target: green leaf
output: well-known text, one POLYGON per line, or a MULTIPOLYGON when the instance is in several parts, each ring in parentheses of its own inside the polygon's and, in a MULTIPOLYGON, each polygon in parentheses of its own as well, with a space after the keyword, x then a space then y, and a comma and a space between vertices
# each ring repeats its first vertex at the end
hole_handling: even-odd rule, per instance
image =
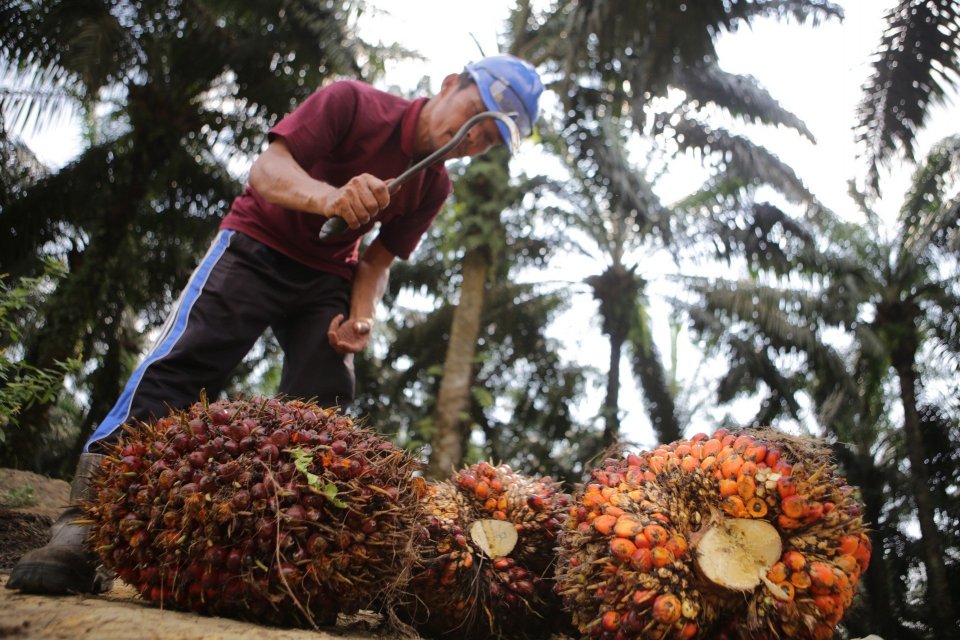
POLYGON ((479 387, 474 387, 472 390, 472 395, 479 406, 485 409, 490 408, 494 403, 494 397, 487 389, 479 387))
POLYGON ((341 508, 347 508, 348 505, 337 497, 338 489, 336 485, 332 483, 324 484, 322 491, 323 495, 336 507, 341 508))
MULTIPOLYGON (((297 447, 291 451, 291 453, 296 469, 305 475, 309 486, 316 490, 320 491, 320 480, 318 476, 308 470, 313 460, 313 453, 304 449, 297 447)), ((325 486, 323 491, 326 492, 325 486)))
POLYGON ((347 508, 348 505, 337 497, 338 493, 338 487, 332 483, 321 484, 319 476, 309 471, 309 465, 312 463, 314 455, 312 451, 306 450, 300 447, 296 447, 290 451, 296 469, 305 475, 310 488, 319 492, 334 506, 338 508, 347 508))

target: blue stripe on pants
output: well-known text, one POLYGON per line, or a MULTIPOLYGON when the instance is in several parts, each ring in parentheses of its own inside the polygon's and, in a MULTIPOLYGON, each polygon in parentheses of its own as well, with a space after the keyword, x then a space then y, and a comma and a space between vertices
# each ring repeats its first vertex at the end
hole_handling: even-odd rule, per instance
POLYGON ((84 451, 88 453, 91 444, 108 436, 117 430, 129 419, 134 396, 146 371, 149 366, 169 353, 186 330, 188 318, 194 304, 200 295, 212 270, 226 251, 234 232, 230 230, 224 230, 219 232, 206 255, 193 273, 176 306, 172 312, 154 345, 131 376, 115 405, 84 446, 84 451))

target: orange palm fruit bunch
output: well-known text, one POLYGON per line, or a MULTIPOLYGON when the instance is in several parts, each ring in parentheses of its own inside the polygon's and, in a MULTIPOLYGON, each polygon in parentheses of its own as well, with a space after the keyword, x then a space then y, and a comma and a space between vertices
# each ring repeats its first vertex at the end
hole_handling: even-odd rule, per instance
POLYGON ((529 476, 514 471, 508 466, 482 462, 463 468, 448 481, 430 484, 421 505, 421 530, 417 538, 418 559, 410 585, 410 603, 403 611, 403 617, 419 631, 432 637, 482 638, 497 637, 547 637, 564 618, 559 597, 555 594, 552 569, 557 537, 570 499, 550 477, 529 476))
POLYGON ((278 624, 311 627, 335 622, 338 613, 349 613, 386 601, 412 568, 419 479, 413 474, 422 467, 412 456, 334 410, 311 403, 270 398, 239 398, 195 405, 129 431, 109 453, 94 482, 96 496, 84 505, 92 527, 91 545, 111 570, 139 591, 143 598, 162 606, 278 624))
POLYGON ((722 428, 711 435, 701 434, 647 451, 608 459, 591 473, 591 479, 575 495, 561 533, 556 575, 557 588, 581 636, 604 640, 717 638, 724 640, 829 639, 852 602, 861 575, 869 563, 870 547, 856 490, 848 485, 829 458, 829 450, 815 439, 794 437, 763 428, 732 433, 722 428))

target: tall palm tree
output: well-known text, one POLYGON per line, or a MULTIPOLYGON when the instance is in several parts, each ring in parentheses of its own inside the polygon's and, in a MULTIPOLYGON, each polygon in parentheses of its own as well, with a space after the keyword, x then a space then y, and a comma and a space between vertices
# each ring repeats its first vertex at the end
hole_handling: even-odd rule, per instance
POLYGON ((582 130, 572 124, 562 135, 545 129, 545 142, 558 156, 566 159, 570 178, 559 195, 569 204, 560 207, 568 212, 559 218, 566 228, 569 248, 604 263, 603 272, 583 278, 598 305, 602 331, 610 344, 609 365, 606 370, 605 396, 600 411, 604 431, 597 444, 598 450, 610 446, 620 438, 621 406, 621 362, 629 347, 638 381, 643 389, 649 416, 659 440, 670 441, 680 438, 681 428, 674 406, 674 392, 669 386, 657 346, 652 339, 645 295, 646 281, 638 272, 636 254, 642 250, 656 251, 655 235, 665 245, 671 233, 669 211, 661 202, 643 173, 632 165, 615 124, 608 120, 595 130, 582 130), (644 212, 644 226, 637 224, 634 217, 640 211, 644 212), (585 236, 583 241, 574 240, 580 235, 585 236))
POLYGON ((922 391, 921 366, 924 346, 953 350, 955 365, 960 359, 955 330, 960 320, 960 264, 957 259, 957 228, 960 223, 960 199, 955 193, 960 172, 960 140, 960 136, 944 140, 929 155, 916 174, 900 215, 901 226, 886 254, 874 299, 876 314, 871 327, 886 349, 886 355, 898 381, 903 413, 903 431, 910 467, 911 486, 924 546, 924 564, 928 581, 927 595, 934 628, 939 637, 960 637, 956 624, 958 615, 946 571, 945 551, 932 497, 927 462, 933 455, 925 447, 917 394, 922 391))
POLYGON ((872 73, 863 86, 863 96, 857 110, 857 139, 864 149, 868 172, 867 183, 872 193, 878 194, 880 186, 880 166, 897 153, 914 160, 916 135, 926 124, 931 108, 945 103, 951 88, 956 88, 960 77, 960 2, 956 0, 898 0, 885 15, 886 27, 872 64, 872 73))
MULTIPOLYGON (((149 324, 156 322, 212 235, 219 216, 239 187, 227 168, 231 157, 258 149, 269 125, 330 76, 362 74, 357 54, 361 45, 349 30, 356 4, 345 8, 317 0, 274 0, 252 4, 241 3, 104 0, 10 1, 0 6, 0 71, 16 74, 19 86, 0 93, 0 107, 11 121, 27 127, 39 115, 63 108, 71 100, 93 114, 95 105, 113 109, 108 120, 94 131, 93 144, 64 169, 35 185, 0 212, 3 226, 15 231, 0 238, 0 267, 14 273, 30 273, 38 255, 53 252, 68 261, 69 275, 48 301, 44 323, 28 343, 27 359, 41 369, 79 353, 99 359, 103 374, 92 392, 91 414, 102 415, 116 395, 139 341, 131 343, 127 329, 142 312, 149 324)), ((36 465, 36 433, 44 429, 47 407, 38 407, 0 457, 5 464, 36 465)))
MULTIPOLYGON (((625 147, 630 138, 605 114, 607 106, 597 91, 581 90, 575 98, 579 109, 571 110, 558 136, 549 138, 555 151, 570 162, 571 180, 578 190, 572 222, 606 258, 607 270, 586 280, 598 301, 603 330, 611 343, 610 362, 603 410, 604 430, 603 442, 608 445, 619 437, 619 366, 625 344, 629 344, 635 374, 643 390, 651 423, 660 442, 669 442, 682 436, 682 426, 674 404, 674 394, 653 338, 644 300, 646 281, 637 274, 638 263, 628 263, 639 253, 661 250, 675 255, 688 244, 727 245, 730 252, 753 251, 758 247, 742 243, 756 239, 762 243, 777 220, 786 217, 769 203, 754 204, 751 194, 763 185, 777 190, 789 201, 807 205, 815 200, 791 169, 765 149, 703 118, 703 112, 717 107, 735 118, 789 126, 812 138, 802 122, 784 109, 751 78, 729 75, 712 65, 698 72, 685 74, 692 84, 687 96, 674 111, 651 116, 652 131, 671 133, 680 151, 696 152, 712 167, 704 187, 688 199, 699 203, 706 193, 723 193, 726 199, 690 217, 678 215, 686 205, 671 208, 661 203, 652 185, 633 164, 625 147)), ((662 160, 669 169, 670 159, 662 160)))
MULTIPOLYGON (((698 328, 719 339, 736 355, 726 378, 731 389, 756 389, 762 381, 769 389, 771 411, 759 418, 766 421, 796 405, 796 390, 807 388, 817 407, 819 420, 838 441, 852 443, 858 474, 868 482, 875 478, 879 465, 873 460, 878 436, 875 426, 885 408, 881 405, 892 383, 902 415, 898 431, 909 463, 909 490, 922 540, 921 560, 926 576, 926 610, 923 614, 937 637, 957 637, 955 606, 938 506, 945 502, 936 495, 928 466, 936 453, 928 448, 923 409, 924 379, 944 370, 949 381, 960 362, 960 263, 956 254, 960 206, 960 136, 942 140, 916 172, 893 237, 886 240, 878 217, 867 209, 868 225, 858 230, 836 222, 827 232, 831 251, 818 257, 808 250, 806 288, 764 286, 749 282, 725 283, 712 280, 695 284, 707 311, 697 317, 698 328), (829 347, 824 334, 828 329, 843 330, 854 340, 847 352, 829 347), (774 361, 791 353, 805 355, 802 361, 793 360, 795 376, 785 375, 783 365, 774 361)), ((889 630, 896 627, 886 612, 886 585, 871 580, 872 606, 889 630)), ((883 515, 882 498, 872 494, 877 485, 866 485, 865 493, 871 518, 883 515)))

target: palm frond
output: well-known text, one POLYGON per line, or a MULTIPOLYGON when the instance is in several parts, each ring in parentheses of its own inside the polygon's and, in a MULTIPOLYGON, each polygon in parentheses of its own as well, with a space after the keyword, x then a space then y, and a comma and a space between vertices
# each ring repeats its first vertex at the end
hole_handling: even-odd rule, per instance
POLYGON ((641 169, 635 166, 628 154, 622 130, 609 118, 601 117, 597 119, 576 119, 568 123, 561 135, 568 148, 564 158, 574 175, 573 182, 580 185, 583 199, 592 203, 582 214, 583 226, 600 246, 626 245, 635 246, 641 238, 655 231, 667 245, 671 242, 670 212, 662 203, 641 169))
POLYGON ((926 315, 929 320, 926 324, 931 335, 936 340, 950 353, 954 359, 960 359, 960 286, 955 280, 951 289, 946 286, 939 288, 929 298, 930 304, 926 308, 926 315))
POLYGON ((900 0, 885 16, 886 28, 875 56, 871 75, 863 87, 863 96, 857 108, 856 141, 863 146, 868 172, 867 181, 873 192, 879 193, 879 168, 895 153, 901 153, 908 158, 913 159, 916 134, 925 124, 931 107, 943 103, 950 88, 957 86, 960 76, 960 6, 957 0, 900 0))
POLYGON ((48 126, 53 126, 68 120, 72 116, 78 115, 82 111, 82 107, 78 102, 78 97, 68 89, 49 85, 43 74, 36 72, 26 77, 31 81, 26 85, 18 78, 11 79, 11 82, 0 88, 0 119, 4 120, 10 130, 20 132, 37 132, 48 126))
POLYGON ((748 322, 759 328, 768 339, 779 344, 791 344, 803 350, 812 349, 816 344, 816 326, 810 326, 802 313, 807 296, 799 292, 778 289, 743 280, 731 281, 719 279, 691 278, 686 280, 694 292, 700 295, 707 309, 733 322, 748 322))
POLYGON ((56 44, 62 50, 56 51, 56 64, 64 68, 80 80, 88 96, 94 97, 98 90, 114 82, 120 81, 137 61, 137 46, 129 38, 129 33, 122 23, 120 15, 122 9, 116 8, 115 3, 102 0, 58 0, 49 4, 48 10, 40 25, 41 35, 46 41, 56 44))
MULTIPOLYGON (((719 379, 717 389, 717 400, 721 403, 729 402, 741 395, 759 391, 761 383, 765 384, 773 393, 784 401, 779 406, 787 408, 792 417, 798 417, 801 408, 793 395, 799 387, 781 372, 780 367, 772 360, 770 351, 762 347, 762 339, 757 336, 746 336, 728 329, 705 309, 691 307, 686 310, 691 318, 694 330, 703 335, 712 335, 718 337, 727 352, 728 369, 719 379)), ((766 419, 772 421, 774 416, 769 414, 766 419)))
POLYGON ((767 272, 780 276, 795 274, 814 275, 832 267, 849 270, 850 266, 843 258, 820 248, 815 227, 803 220, 792 217, 770 202, 754 202, 751 194, 740 194, 735 191, 740 185, 733 185, 728 189, 711 182, 708 189, 676 205, 677 238, 683 241, 681 249, 691 257, 718 260, 729 265, 742 265, 754 272, 767 272))
POLYGON ((557 66, 555 61, 563 58, 566 43, 564 35, 570 12, 576 7, 577 1, 561 0, 554 3, 544 11, 537 11, 529 0, 519 0, 511 12, 507 29, 511 39, 508 52, 530 62, 536 67, 547 66, 557 66))
POLYGON ((837 303, 820 292, 761 285, 748 280, 731 281, 716 279, 691 278, 687 280, 692 290, 698 294, 703 302, 705 310, 730 323, 747 323, 761 333, 770 347, 783 352, 798 351, 805 353, 811 362, 831 371, 839 379, 843 370, 842 364, 836 361, 824 351, 824 346, 820 336, 823 327, 840 324, 844 319, 837 313, 828 310, 837 303))
POLYGON ((792 19, 801 24, 809 21, 815 26, 828 19, 842 19, 844 15, 843 9, 839 4, 823 0, 762 0, 758 2, 741 3, 742 17, 747 18, 758 16, 776 18, 781 20, 792 19))
POLYGON ((703 304, 687 306, 697 332, 713 336, 737 354, 721 385, 721 392, 731 399, 738 391, 751 386, 753 380, 761 380, 772 389, 762 411, 774 411, 778 404, 796 417, 795 393, 802 388, 807 388, 821 409, 839 394, 848 400, 856 397, 856 387, 846 367, 844 357, 822 339, 821 323, 826 323, 822 313, 831 305, 824 295, 800 289, 775 288, 744 281, 730 282, 722 280, 690 279, 691 290, 699 296, 703 304), (807 374, 800 376, 785 374, 783 365, 777 363, 773 358, 796 353, 804 354, 807 374))
POLYGON ((765 184, 777 190, 792 202, 803 204, 815 203, 816 199, 792 169, 768 150, 755 144, 747 138, 733 134, 723 129, 712 128, 694 119, 681 115, 670 116, 662 115, 658 117, 660 130, 668 126, 674 130, 679 146, 682 150, 693 150, 702 154, 705 159, 712 160, 724 174, 726 179, 754 185, 765 184))
POLYGON ((83 103, 95 99, 98 90, 119 79, 129 66, 133 53, 123 28, 111 10, 112 4, 98 0, 57 0, 50 3, 6 2, 0 10, 0 16, 9 20, 0 31, 0 75, 4 76, 6 86, 0 92, 0 110, 15 130, 24 130, 31 125, 35 128, 45 126, 58 113, 76 107, 76 102, 83 103))
POLYGON ((931 151, 923 163, 916 171, 900 211, 900 221, 897 242, 902 248, 901 254, 911 261, 937 247, 944 248, 951 233, 955 239, 960 216, 960 198, 957 194, 960 187, 960 136, 951 136, 939 142, 931 151))
POLYGON ((711 103, 735 115, 750 121, 771 125, 781 125, 792 128, 815 143, 813 134, 799 117, 782 107, 752 76, 732 74, 722 70, 716 65, 709 65, 701 68, 689 67, 679 69, 674 79, 674 85, 686 93, 688 101, 694 101, 700 105, 711 103))
POLYGON ((635 116, 640 116, 647 99, 664 93, 676 69, 697 66, 716 60, 715 39, 722 31, 732 31, 755 17, 791 18, 801 21, 812 21, 841 16, 843 11, 836 4, 819 0, 781 0, 750 2, 731 2, 720 0, 680 3, 669 0, 624 3, 611 0, 572 3, 561 15, 564 21, 566 54, 559 64, 568 76, 591 76, 608 88, 613 101, 629 100, 635 116))
POLYGON ((599 139, 589 139, 588 147, 597 168, 593 181, 604 190, 611 204, 612 211, 622 219, 630 222, 626 227, 638 229, 633 235, 641 235, 657 229, 666 244, 670 244, 670 213, 653 190, 653 186, 640 171, 630 161, 625 147, 622 142, 612 135, 613 125, 606 120, 603 124, 606 133, 599 139))
POLYGON ((366 73, 359 60, 365 56, 369 59, 371 76, 383 67, 379 60, 381 49, 366 48, 350 27, 356 7, 351 3, 333 4, 320 0, 270 0, 251 5, 237 5, 225 11, 219 2, 217 11, 207 11, 205 0, 183 10, 193 26, 195 44, 185 48, 184 64, 190 64, 190 56, 201 44, 219 53, 210 61, 220 67, 211 71, 214 76, 228 70, 235 82, 239 93, 254 106, 273 116, 286 114, 330 77, 362 78, 366 73), (314 46, 304 49, 302 42, 313 42, 314 46))
POLYGON ((58 241, 60 252, 70 247, 67 229, 81 229, 87 220, 98 215, 97 209, 102 201, 104 170, 111 152, 109 144, 90 148, 78 159, 57 173, 39 180, 21 197, 7 204, 0 213, 0 224, 12 232, 0 235, 0 270, 16 273, 24 272, 28 263, 36 258, 46 243, 58 241))

